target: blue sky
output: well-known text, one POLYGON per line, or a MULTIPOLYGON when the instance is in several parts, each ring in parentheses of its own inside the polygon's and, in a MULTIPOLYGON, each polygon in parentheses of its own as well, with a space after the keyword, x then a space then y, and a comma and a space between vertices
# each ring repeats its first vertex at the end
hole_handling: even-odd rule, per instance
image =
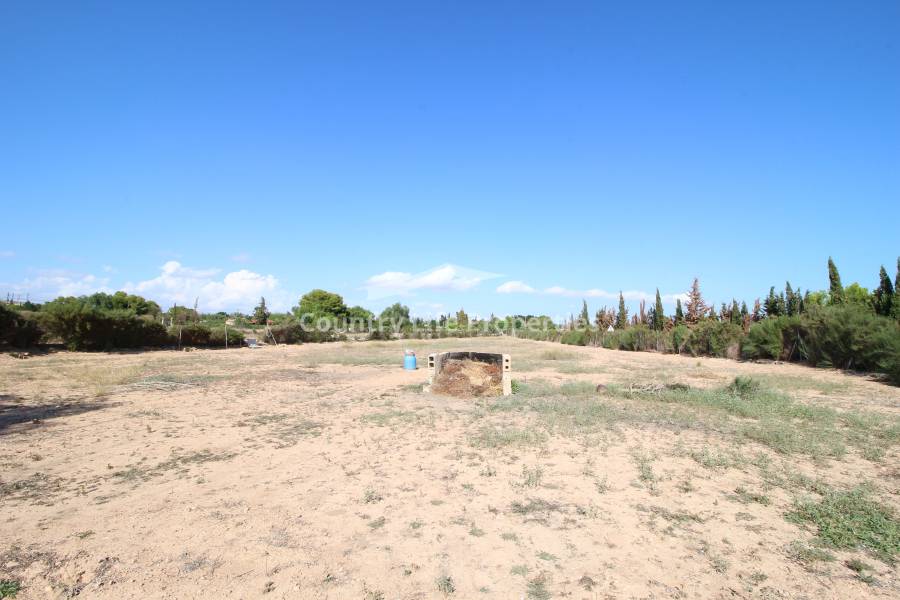
POLYGON ((757 2, 726 6, 719 2, 419 2, 143 3, 3 2, 0 6, 0 197, 4 225, 0 245, 0 292, 28 293, 36 299, 125 287, 167 304, 200 296, 201 309, 249 309, 261 293, 281 309, 315 286, 339 292, 351 303, 378 309, 399 299, 420 314, 464 308, 471 312, 567 314, 577 311, 585 294, 592 311, 625 289, 633 301, 657 288, 672 299, 698 276, 709 300, 753 299, 787 280, 804 289, 825 287, 827 257, 833 255, 845 280, 872 287, 882 263, 892 272, 900 244, 900 2, 757 2))

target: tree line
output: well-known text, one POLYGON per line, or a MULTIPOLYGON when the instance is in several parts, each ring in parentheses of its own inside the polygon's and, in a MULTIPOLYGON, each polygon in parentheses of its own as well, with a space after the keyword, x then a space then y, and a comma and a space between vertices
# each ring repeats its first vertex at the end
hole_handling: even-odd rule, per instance
POLYGON ((483 318, 472 317, 463 310, 430 319, 410 316, 410 308, 397 302, 377 314, 361 306, 347 306, 339 294, 316 288, 303 295, 291 312, 270 312, 263 297, 250 313, 200 313, 196 307, 173 306, 164 312, 156 302, 123 292, 59 298, 42 304, 0 302, 0 346, 29 347, 42 343, 60 343, 73 350, 108 350, 118 348, 185 346, 240 346, 246 331, 256 330, 279 343, 321 342, 363 337, 371 339, 459 337, 500 334, 579 345, 593 345, 620 350, 670 352, 733 358, 802 361, 818 366, 830 366, 882 372, 900 381, 900 257, 893 282, 882 265, 873 292, 857 283, 844 287, 833 259, 827 260, 828 289, 803 291, 786 282, 783 289, 770 288, 764 299, 754 301, 752 309, 735 299, 716 307, 705 300, 695 277, 684 303, 678 298, 673 314, 666 314, 658 288, 650 308, 642 299, 636 312, 630 312, 620 291, 617 308, 602 307, 591 316, 585 300, 578 316, 557 324, 547 315, 517 315, 483 318))
POLYGON ((722 303, 718 309, 704 300, 698 279, 694 279, 684 305, 679 298, 673 315, 665 315, 658 289, 654 305, 647 310, 642 300, 636 313, 630 316, 621 293, 617 310, 604 307, 597 311, 591 323, 586 301, 578 318, 571 316, 557 336, 558 341, 568 344, 601 346, 616 349, 684 353, 756 360, 763 359, 803 362, 816 366, 863 370, 884 373, 900 384, 900 257, 893 282, 883 265, 880 269, 877 285, 872 292, 857 283, 844 287, 834 260, 828 259, 828 290, 795 290, 788 280, 779 292, 773 285, 764 300, 757 299, 751 309, 743 302, 722 303))

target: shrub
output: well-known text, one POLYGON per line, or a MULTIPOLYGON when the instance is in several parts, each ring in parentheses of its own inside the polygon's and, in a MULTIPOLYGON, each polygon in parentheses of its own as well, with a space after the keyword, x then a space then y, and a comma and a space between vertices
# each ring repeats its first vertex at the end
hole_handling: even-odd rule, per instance
POLYGON ((737 357, 740 341, 743 335, 743 329, 734 323, 711 320, 703 320, 696 324, 691 331, 686 346, 692 355, 708 355, 720 357, 737 357))
MULTIPOLYGON (((211 328, 208 342, 209 346, 222 347, 226 346, 226 328, 224 327, 215 327, 211 328)), ((238 347, 242 345, 244 341, 244 334, 239 330, 230 327, 227 331, 227 339, 228 347, 238 347)))
POLYGON ((749 330, 741 345, 741 352, 743 357, 749 359, 800 360, 806 358, 806 330, 804 320, 797 316, 779 316, 765 319, 753 324, 749 330))
POLYGON ((0 303, 0 346, 5 345, 22 348, 32 347, 40 340, 44 333, 40 325, 31 312, 21 312, 0 303))
POLYGON ((888 374, 896 382, 900 383, 900 325, 891 319, 876 315, 868 308, 855 304, 845 304, 818 308, 808 313, 806 325, 806 349, 809 362, 814 365, 882 372, 888 374))
POLYGON ((270 327, 270 331, 275 340, 280 344, 295 344, 303 342, 303 332, 300 323, 294 319, 288 319, 280 324, 270 327))
POLYGON ((137 316, 131 309, 119 309, 107 310, 96 308, 82 298, 67 297, 57 299, 44 305, 40 313, 40 322, 49 335, 62 341, 71 350, 105 350, 145 346, 159 346, 167 344, 171 341, 163 326, 151 317, 137 316))
POLYGON ((586 346, 588 339, 588 332, 581 330, 572 330, 563 332, 560 341, 561 343, 569 345, 586 346))
POLYGON ((753 324, 750 328, 742 344, 742 355, 749 359, 771 359, 776 360, 780 359, 783 351, 782 329, 777 318, 767 318, 753 324))
POLYGON ((671 339, 673 348, 676 353, 680 353, 685 349, 690 336, 690 330, 686 325, 680 324, 671 329, 671 339))
MULTIPOLYGON (((211 330, 208 326, 198 323, 186 323, 182 325, 174 325, 169 328, 169 333, 176 342, 180 342, 181 346, 205 346, 210 344, 211 330)), ((223 338, 223 346, 224 344, 224 336, 223 338)))

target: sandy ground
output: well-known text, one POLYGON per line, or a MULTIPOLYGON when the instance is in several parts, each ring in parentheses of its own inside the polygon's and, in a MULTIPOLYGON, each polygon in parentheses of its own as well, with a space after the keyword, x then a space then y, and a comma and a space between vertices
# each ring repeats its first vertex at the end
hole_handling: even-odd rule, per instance
POLYGON ((852 446, 840 459, 788 454, 690 422, 622 417, 638 405, 619 405, 621 417, 594 425, 566 423, 524 407, 422 394, 427 371, 402 371, 402 348, 415 347, 422 365, 428 350, 502 351, 512 355, 514 379, 528 384, 679 382, 702 388, 725 385, 738 374, 751 374, 805 403, 873 413, 888 421, 900 417, 900 390, 863 377, 796 366, 619 352, 495 338, 486 339, 334 344, 214 351, 105 354, 59 353, 22 360, 0 355, 0 578, 22 582, 18 598, 352 598, 370 600, 401 598, 897 598, 900 592, 897 568, 861 552, 832 551, 835 561, 810 564, 797 558, 795 549, 813 539, 815 532, 784 518, 804 489, 778 482, 793 473, 845 488, 867 482, 881 502, 897 508, 900 470, 896 446, 870 461, 852 446), (856 556, 872 566, 868 584, 843 563, 856 556))

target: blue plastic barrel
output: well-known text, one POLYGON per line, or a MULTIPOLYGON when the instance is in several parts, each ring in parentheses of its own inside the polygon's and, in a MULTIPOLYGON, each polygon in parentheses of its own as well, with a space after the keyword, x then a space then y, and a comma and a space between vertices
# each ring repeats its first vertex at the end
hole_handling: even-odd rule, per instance
POLYGON ((406 351, 404 354, 404 370, 416 370, 417 366, 415 353, 411 351, 406 351))

